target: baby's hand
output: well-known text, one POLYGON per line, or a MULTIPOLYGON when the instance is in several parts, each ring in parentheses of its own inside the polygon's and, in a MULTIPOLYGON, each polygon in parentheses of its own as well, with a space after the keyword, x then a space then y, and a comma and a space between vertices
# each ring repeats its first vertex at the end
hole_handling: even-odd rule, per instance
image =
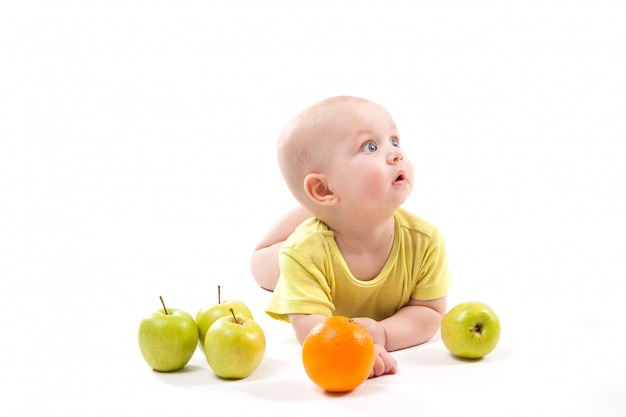
POLYGON ((385 332, 383 326, 377 321, 370 318, 364 317, 357 317, 352 319, 365 327, 368 331, 372 337, 374 343, 379 345, 385 346, 386 340, 385 332))
POLYGON ((369 378, 377 377, 386 374, 395 374, 396 370, 397 362, 385 348, 379 344, 375 344, 375 348, 376 356, 374 365, 371 373, 370 374, 369 378))
POLYGON ((384 346, 386 341, 385 331, 382 325, 377 321, 370 318, 362 317, 352 319, 366 328, 372 337, 374 344, 376 354, 375 361, 372 371, 370 374, 369 378, 380 376, 386 374, 394 374, 396 371, 396 361, 386 349, 384 346))

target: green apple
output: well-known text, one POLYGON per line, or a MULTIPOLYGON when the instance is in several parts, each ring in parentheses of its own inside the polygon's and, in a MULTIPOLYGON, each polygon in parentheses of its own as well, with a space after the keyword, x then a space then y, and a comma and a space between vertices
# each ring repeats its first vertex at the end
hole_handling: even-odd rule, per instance
POLYGON ((242 379, 253 373, 261 363, 265 353, 266 343, 264 332, 258 323, 247 317, 240 315, 236 316, 233 309, 229 309, 231 315, 217 319, 207 331, 204 343, 205 354, 209 365, 217 376, 227 379, 242 379))
POLYGON ((207 331, 216 320, 222 317, 232 315, 228 310, 232 308, 238 315, 253 319, 253 316, 250 310, 243 302, 235 300, 229 300, 221 301, 221 297, 220 286, 218 286, 218 300, 217 304, 207 305, 198 311, 195 318, 198 328, 198 342, 200 349, 204 351, 204 347, 203 345, 207 331))
POLYGON ((501 328, 499 319, 495 312, 487 304, 477 301, 470 301, 456 305, 444 315, 441 325, 441 337, 446 348, 453 354, 460 357, 472 359, 482 358, 494 350, 499 341, 501 328))
POLYGON ((162 298, 160 297, 163 308, 156 311, 141 320, 138 331, 138 341, 141 353, 148 365, 158 372, 170 372, 180 369, 186 365, 194 354, 197 345, 198 335, 197 325, 190 314, 180 309, 174 308, 166 308, 162 298))

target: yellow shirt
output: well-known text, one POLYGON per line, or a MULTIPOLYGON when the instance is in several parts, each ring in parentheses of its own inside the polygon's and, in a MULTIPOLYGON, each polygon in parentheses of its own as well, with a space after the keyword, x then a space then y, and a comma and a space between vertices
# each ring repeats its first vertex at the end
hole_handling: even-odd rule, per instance
POLYGON ((288 314, 299 313, 305 314, 340 315, 351 317, 369 317, 376 320, 381 320, 391 316, 408 303, 410 298, 421 300, 432 300, 446 295, 451 285, 451 276, 447 267, 445 242, 438 229, 422 219, 401 208, 394 213, 395 226, 394 239, 390 254, 380 273, 372 280, 362 281, 355 278, 350 271, 334 239, 334 233, 320 220, 312 218, 301 224, 287 240, 281 249, 280 256, 281 275, 265 312, 275 319, 288 321, 288 314))

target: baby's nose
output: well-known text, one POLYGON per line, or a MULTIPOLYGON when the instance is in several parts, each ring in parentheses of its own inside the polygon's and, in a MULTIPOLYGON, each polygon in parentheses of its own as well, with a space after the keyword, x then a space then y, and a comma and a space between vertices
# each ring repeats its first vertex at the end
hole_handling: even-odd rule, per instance
POLYGON ((403 153, 400 149, 396 148, 395 148, 389 153, 388 160, 391 163, 395 163, 401 161, 403 158, 403 153))

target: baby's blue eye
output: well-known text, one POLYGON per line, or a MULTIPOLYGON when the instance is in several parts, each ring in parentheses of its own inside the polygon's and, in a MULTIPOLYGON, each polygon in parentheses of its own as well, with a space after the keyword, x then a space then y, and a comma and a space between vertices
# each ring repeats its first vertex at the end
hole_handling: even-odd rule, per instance
POLYGON ((392 146, 396 147, 400 147, 398 138, 392 138, 391 141, 392 146))
POLYGON ((368 153, 376 152, 377 150, 377 146, 375 143, 369 142, 363 146, 361 150, 364 152, 370 152, 368 153))

